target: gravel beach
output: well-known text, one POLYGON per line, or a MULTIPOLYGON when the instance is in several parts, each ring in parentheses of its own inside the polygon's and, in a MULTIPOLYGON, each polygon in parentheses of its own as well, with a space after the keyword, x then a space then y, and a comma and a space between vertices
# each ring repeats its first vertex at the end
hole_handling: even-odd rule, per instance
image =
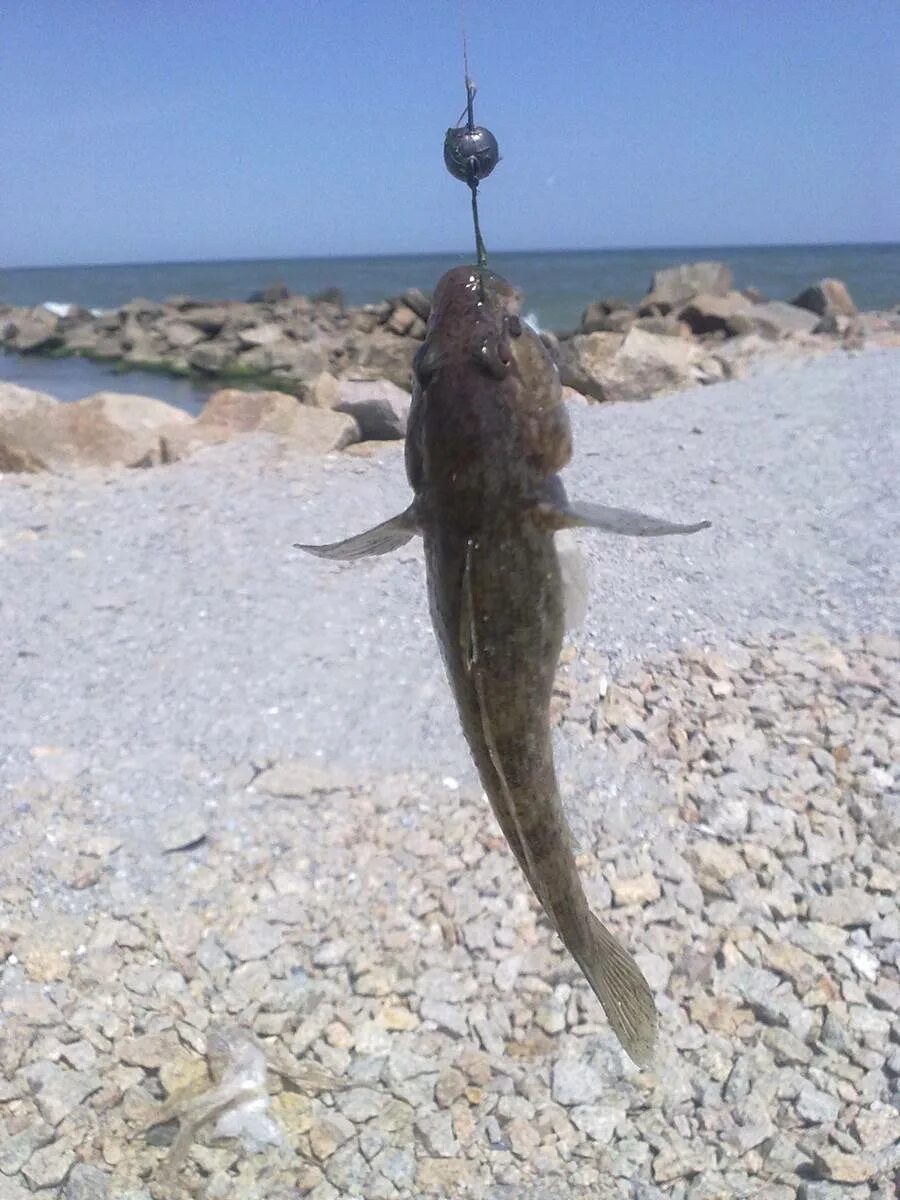
MULTIPOLYGON (((292 542, 336 540, 394 514, 409 503, 399 443, 311 459, 257 435, 151 471, 0 477, 0 796, 0 1200, 59 1194, 71 1200, 145 1200, 149 1197, 452 1197, 627 1200, 888 1200, 900 1165, 898 975, 900 689, 898 349, 840 353, 635 405, 574 406, 575 460, 564 476, 570 496, 713 525, 696 536, 643 542, 579 533, 592 576, 589 613, 564 650, 555 712, 561 777, 591 900, 635 952, 659 998, 662 1050, 655 1070, 637 1071, 619 1051, 588 988, 533 903, 481 795, 458 727, 429 626, 419 543, 384 558, 336 567, 299 554, 292 542), (178 1125, 141 1126, 178 1089, 222 1086, 218 1066, 207 1080, 208 1033, 224 1026, 255 1034, 270 1073, 198 1127, 185 1164, 167 1178, 164 1161, 178 1125)), ((184 1129, 198 1102, 173 1102, 184 1129)))

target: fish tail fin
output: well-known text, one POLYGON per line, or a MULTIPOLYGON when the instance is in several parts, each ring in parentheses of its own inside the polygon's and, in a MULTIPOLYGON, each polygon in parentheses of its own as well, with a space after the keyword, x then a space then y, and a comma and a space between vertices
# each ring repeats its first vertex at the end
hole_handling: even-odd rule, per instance
POLYGON ((635 960, 595 915, 591 913, 586 937, 574 956, 600 1002, 614 1033, 632 1060, 639 1066, 647 1065, 653 1058, 657 1028, 657 1012, 651 991, 635 960))

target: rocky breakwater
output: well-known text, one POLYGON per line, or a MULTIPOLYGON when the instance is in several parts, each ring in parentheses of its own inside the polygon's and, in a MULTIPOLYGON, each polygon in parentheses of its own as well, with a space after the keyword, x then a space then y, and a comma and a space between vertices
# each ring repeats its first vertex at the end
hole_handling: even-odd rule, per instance
POLYGON ((151 467, 183 459, 201 449, 251 432, 273 434, 298 452, 321 455, 363 441, 403 438, 410 395, 387 380, 337 380, 329 376, 326 387, 321 380, 313 396, 319 403, 301 403, 296 396, 276 391, 244 391, 226 388, 213 393, 196 419, 175 407, 146 396, 103 391, 73 403, 59 403, 54 397, 12 384, 0 384, 0 473, 66 472, 80 468, 151 467))
POLYGON ((564 384, 594 400, 639 400, 666 391, 743 375, 752 361, 775 355, 780 358, 803 357, 840 347, 848 350, 861 348, 867 340, 895 344, 900 336, 900 313, 859 313, 844 283, 827 278, 805 289, 789 303, 764 299, 756 290, 736 291, 730 269, 721 262, 698 262, 656 272, 648 292, 636 306, 620 299, 600 299, 587 306, 578 331, 553 339, 564 384))
POLYGON ((72 355, 183 375, 194 373, 216 377, 263 381, 308 400, 335 378, 385 378, 406 389, 409 385, 411 356, 424 334, 430 303, 423 293, 413 290, 390 301, 348 309, 335 288, 312 298, 293 295, 280 284, 250 297, 247 301, 210 301, 177 296, 161 302, 136 298, 120 308, 101 312, 74 306, 0 307, 0 347, 23 353, 72 355))
MULTIPOLYGON (((242 301, 210 301, 177 296, 162 302, 136 299, 118 309, 99 312, 73 306, 0 307, 0 349, 30 354, 79 356, 181 375, 197 375, 234 383, 239 380, 287 393, 318 407, 334 408, 341 381, 383 379, 409 392, 412 356, 424 337, 430 309, 430 297, 416 289, 377 304, 348 308, 336 288, 311 298, 293 295, 283 285, 275 285, 242 301)), ((790 302, 767 300, 754 290, 736 291, 730 269, 720 262, 697 262, 656 272, 646 296, 636 306, 614 298, 591 302, 575 332, 542 334, 559 363, 563 383, 592 400, 637 400, 668 391, 742 375, 750 362, 764 356, 803 357, 840 347, 853 350, 868 341, 900 342, 900 312, 859 313, 844 283, 828 278, 808 287, 790 302)))

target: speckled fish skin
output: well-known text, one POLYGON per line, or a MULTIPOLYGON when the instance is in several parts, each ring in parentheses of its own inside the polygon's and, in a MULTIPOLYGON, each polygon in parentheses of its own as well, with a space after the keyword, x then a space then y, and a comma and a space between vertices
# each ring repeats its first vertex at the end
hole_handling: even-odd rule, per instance
POLYGON ((590 910, 575 865, 555 774, 549 716, 550 697, 562 642, 566 605, 555 533, 581 526, 635 537, 697 532, 708 523, 682 525, 627 510, 569 502, 558 473, 571 458, 572 440, 557 370, 539 336, 519 317, 520 297, 508 282, 484 269, 459 266, 443 276, 435 290, 426 337, 414 360, 415 384, 406 439, 406 469, 416 498, 406 511, 372 529, 336 544, 299 547, 320 557, 344 560, 387 553, 417 534, 423 535, 431 616, 468 744, 496 817, 533 891, 601 1002, 613 1030, 632 1059, 640 1065, 651 1060, 656 1034, 656 1011, 649 988, 634 960, 590 910))
POLYGON ((539 337, 518 318, 516 294, 506 282, 483 271, 483 287, 470 267, 446 274, 436 292, 426 340, 415 364, 417 379, 407 436, 407 466, 424 543, 431 615, 467 742, 498 822, 532 889, 604 1005, 628 1053, 640 1063, 650 1058, 655 1035, 655 1011, 650 991, 636 966, 591 913, 577 872, 554 769, 549 710, 564 629, 564 601, 551 515, 565 497, 557 475, 572 455, 571 433, 557 370, 539 337))

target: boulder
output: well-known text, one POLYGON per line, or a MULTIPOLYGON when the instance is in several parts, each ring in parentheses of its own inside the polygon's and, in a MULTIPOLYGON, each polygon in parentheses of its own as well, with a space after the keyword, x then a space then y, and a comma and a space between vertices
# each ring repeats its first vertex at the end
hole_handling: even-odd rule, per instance
POLYGON ((393 311, 385 327, 393 333, 403 336, 410 333, 417 320, 417 314, 404 304, 399 304, 393 311))
POLYGON ((162 322, 159 331, 160 335, 168 345, 177 349, 189 349, 204 340, 204 334, 196 327, 176 317, 176 319, 162 322))
POLYGON ((431 298, 418 288, 413 288, 406 291, 401 299, 403 304, 410 309, 423 321, 427 322, 430 316, 431 302, 431 298))
POLYGON ((774 340, 800 334, 812 333, 819 319, 814 313, 783 301, 769 301, 761 304, 750 305, 747 309, 731 317, 728 322, 729 332, 734 335, 756 333, 764 337, 774 340))
POLYGON ((361 369, 365 376, 375 379, 384 378, 389 380, 405 390, 411 390, 412 357, 420 343, 413 338, 394 335, 377 331, 363 341, 356 366, 361 369))
POLYGON ((354 419, 345 414, 301 404, 294 396, 279 392, 247 392, 236 389, 223 389, 212 394, 197 419, 198 426, 217 426, 235 434, 255 431, 271 433, 288 439, 299 448, 310 453, 323 453, 341 448, 359 440, 359 429, 354 419))
POLYGON ((623 301, 604 299, 590 303, 582 315, 580 328, 582 333, 605 332, 626 332, 635 319, 635 313, 627 303, 623 301))
POLYGON ((664 316, 650 316, 633 319, 629 327, 642 331, 662 336, 689 338, 691 334, 690 327, 676 316, 671 314, 664 316))
POLYGON ((357 421, 363 440, 389 440, 405 438, 411 395, 387 379, 369 381, 346 379, 340 382, 338 400, 335 406, 336 410, 351 416, 357 421))
POLYGON ((278 324, 272 322, 240 329, 237 336, 240 344, 245 347, 271 346, 278 342, 284 337, 283 328, 278 324))
POLYGON ((182 320, 210 336, 219 334, 231 315, 225 306, 208 306, 193 307, 185 308, 181 315, 182 320))
POLYGON ((807 288, 791 301, 793 305, 814 313, 821 317, 830 316, 855 317, 858 311, 845 284, 838 279, 826 278, 807 288))
POLYGON ((189 366, 197 370, 211 374, 218 374, 225 370, 235 359, 237 347, 233 343, 224 341, 203 342, 192 349, 188 357, 189 366))
POLYGON ((62 339, 59 330, 60 318, 42 305, 30 310, 25 309, 15 310, 4 322, 6 342, 19 352, 46 351, 59 345, 62 339))
POLYGON ((0 382, 0 473, 31 473, 44 469, 42 460, 29 446, 26 438, 22 438, 22 431, 46 418, 49 411, 58 404, 54 397, 13 384, 0 382))
POLYGON ((192 420, 185 424, 181 423, 163 428, 160 432, 160 463, 167 464, 185 459, 206 448, 230 440, 233 432, 226 426, 192 420))
POLYGON ((682 306, 695 296, 700 294, 724 296, 733 290, 733 275, 726 264, 714 261, 702 261, 661 270, 654 273, 649 291, 642 301, 639 310, 639 315, 663 315, 682 306))
POLYGON ((731 333, 730 320, 750 308, 750 302, 740 292, 732 291, 723 296, 708 294, 697 295, 685 306, 681 308, 678 314, 681 321, 685 322, 693 334, 698 335, 720 332, 731 333))
POLYGON ((74 403, 48 405, 39 402, 19 417, 4 422, 3 442, 28 465, 18 469, 62 471, 79 467, 149 466, 161 461, 161 431, 192 422, 191 418, 181 410, 149 397, 103 391, 74 403))
POLYGON ((600 401, 608 399, 604 387, 604 378, 609 365, 623 341, 623 337, 616 333, 598 331, 590 334, 579 334, 560 343, 559 356, 559 371, 562 384, 584 395, 600 401))
POLYGON ((341 385, 338 379, 329 372, 323 370, 314 379, 304 384, 302 395, 303 402, 316 407, 330 409, 335 409, 339 403, 341 394, 340 390, 341 385))
POLYGON ((658 392, 691 385, 700 379, 697 369, 701 356, 699 350, 689 339, 632 328, 624 339, 615 334, 599 333, 576 336, 561 345, 560 372, 562 383, 589 397, 600 401, 645 399, 658 392))

